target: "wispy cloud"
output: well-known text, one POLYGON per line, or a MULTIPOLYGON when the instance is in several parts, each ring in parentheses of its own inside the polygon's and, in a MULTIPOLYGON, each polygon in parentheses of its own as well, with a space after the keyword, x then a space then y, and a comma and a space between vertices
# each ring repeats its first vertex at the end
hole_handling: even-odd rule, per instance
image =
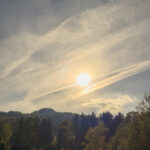
POLYGON ((95 99, 91 99, 91 100, 87 102, 83 102, 81 105, 82 108, 85 109, 93 108, 95 109, 97 114, 107 111, 109 111, 114 114, 118 113, 119 112, 124 112, 124 113, 130 110, 131 112, 130 108, 127 110, 124 109, 124 105, 128 104, 135 103, 136 99, 134 97, 130 97, 127 95, 117 95, 112 98, 110 97, 103 97, 95 99))
MULTIPOLYGON (((123 68, 121 72, 120 69, 117 73, 117 71, 114 72, 115 74, 96 83, 91 86, 91 90, 90 88, 88 92, 87 90, 87 93, 90 92, 103 88, 106 86, 110 86, 109 85, 124 79, 133 75, 135 75, 139 73, 148 69, 150 69, 150 60, 142 62, 141 63, 135 64, 126 68, 123 68)), ((110 74, 106 75, 107 76, 110 74)))
MULTIPOLYGON (((110 85, 114 83, 129 77, 135 75, 148 69, 150 69, 150 60, 146 61, 139 63, 123 68, 120 69, 109 73, 102 76, 102 75, 96 77, 91 80, 97 79, 98 81, 100 78, 100 81, 93 82, 88 88, 83 90, 83 91, 78 93, 78 94, 73 95, 66 97, 69 98, 71 101, 71 99, 75 99, 79 98, 79 97, 100 89, 110 85), (104 79, 101 79, 102 78, 104 79)), ((32 99, 32 100, 37 99, 43 97, 47 95, 54 94, 55 92, 59 92, 65 90, 74 86, 79 86, 74 83, 63 87, 58 88, 48 92, 44 93, 33 98, 32 99)))
MULTIPOLYGON (((4 20, 5 28, 0 26, 0 34, 2 28, 6 35, 0 37, 0 99, 5 103, 9 104, 7 109, 17 108, 19 103, 19 97, 21 104, 29 105, 29 107, 38 100, 38 105, 32 106, 30 110, 45 106, 56 107, 59 105, 70 103, 78 103, 78 107, 81 107, 81 98, 87 98, 87 102, 93 97, 98 97, 103 95, 94 95, 94 91, 98 91, 110 86, 111 85, 132 76, 133 77, 142 72, 145 74, 146 70, 150 69, 150 55, 149 44, 150 33, 149 29, 150 21, 149 9, 150 3, 148 0, 140 1, 141 0, 125 1, 121 0, 115 1, 100 2, 96 0, 90 1, 85 0, 86 8, 84 8, 80 1, 74 2, 73 0, 57 1, 52 2, 41 2, 31 3, 31 4, 35 10, 30 10, 31 16, 25 9, 22 16, 23 20, 16 19, 16 14, 21 14, 11 6, 10 9, 13 13, 5 14, 5 18, 14 18, 18 27, 11 27, 6 19, 4 20), (85 91, 81 88, 77 87, 75 80, 76 76, 83 71, 88 72, 92 78, 91 86, 85 91), (56 12, 53 7, 49 12, 49 5, 60 8, 58 12, 56 12), (69 9, 65 4, 69 2, 69 9), (7 31, 11 31, 9 35, 7 31), (31 17, 34 16, 35 20, 31 17), (9 106, 15 104, 11 107, 9 106)), ((14 7, 24 8, 22 3, 17 3, 14 7)), ((147 82, 145 87, 149 88, 149 82, 147 82)), ((5 7, 9 4, 1 3, 5 7)), ((73 110, 77 109, 75 104, 73 110)), ((141 76, 140 81, 144 80, 141 76)), ((0 15, 0 19, 4 17, 0 15)))

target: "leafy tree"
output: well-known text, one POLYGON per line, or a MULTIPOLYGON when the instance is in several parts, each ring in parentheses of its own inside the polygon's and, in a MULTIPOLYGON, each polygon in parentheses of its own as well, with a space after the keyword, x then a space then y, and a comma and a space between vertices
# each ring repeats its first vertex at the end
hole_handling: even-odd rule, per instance
POLYGON ((42 148, 46 148, 50 147, 53 140, 52 126, 52 122, 48 119, 47 121, 47 119, 43 119, 40 124, 38 131, 38 139, 39 139, 38 143, 38 147, 42 148))
POLYGON ((81 139, 85 137, 83 136, 85 136, 87 132, 90 127, 95 127, 98 123, 98 118, 97 120, 95 113, 94 115, 94 111, 92 114, 87 116, 88 115, 84 115, 83 112, 81 116, 81 121, 80 130, 81 136, 80 134, 81 139))
POLYGON ((99 115, 101 116, 99 117, 102 122, 104 122, 105 126, 109 128, 111 127, 113 120, 113 115, 109 112, 107 112, 109 111, 105 112, 99 115))
POLYGON ((147 112, 149 112, 150 114, 150 94, 145 94, 144 98, 137 106, 137 110, 142 113, 147 112))
POLYGON ((137 112, 129 112, 126 117, 122 123, 119 126, 115 135, 112 140, 111 149, 112 150, 135 150, 133 149, 140 150, 149 150, 150 148, 150 142, 149 144, 150 138, 150 115, 145 113, 144 114, 140 114, 137 112))
POLYGON ((10 124, 4 121, 0 121, 0 149, 3 150, 9 150, 10 146, 10 142, 12 134, 12 129, 10 124))
POLYGON ((75 115, 75 117, 73 119, 73 133, 77 139, 78 137, 79 139, 80 126, 80 119, 79 115, 75 115))
POLYGON ((16 124, 16 128, 15 128, 12 140, 13 144, 12 149, 18 150, 29 149, 33 147, 33 148, 38 146, 38 142, 37 131, 39 123, 39 119, 38 118, 34 118, 30 117, 28 118, 21 118, 16 124))
POLYGON ((57 145, 59 150, 71 150, 72 144, 73 146, 74 138, 74 137, 72 133, 72 127, 71 122, 66 120, 67 121, 63 121, 59 128, 57 138, 57 145))
POLYGON ((89 129, 85 137, 88 143, 85 147, 84 150, 106 150, 107 146, 106 140, 106 136, 108 131, 108 129, 102 121, 100 121, 98 125, 96 127, 92 128, 89 129))
POLYGON ((113 119, 113 120, 109 129, 109 134, 111 137, 114 136, 115 133, 120 123, 122 123, 122 122, 124 119, 124 115, 119 112, 113 119))

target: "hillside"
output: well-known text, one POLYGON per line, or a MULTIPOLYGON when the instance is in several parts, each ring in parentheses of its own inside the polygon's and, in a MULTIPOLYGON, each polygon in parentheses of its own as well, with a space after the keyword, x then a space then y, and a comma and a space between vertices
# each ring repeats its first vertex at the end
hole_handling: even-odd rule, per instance
POLYGON ((57 112, 54 110, 50 108, 42 108, 42 109, 35 111, 31 113, 23 113, 16 111, 4 112, 0 112, 0 120, 9 120, 18 119, 24 117, 30 117, 35 116, 41 118, 41 119, 46 118, 51 120, 52 121, 54 130, 56 130, 60 123, 64 120, 68 120, 72 119, 75 115, 76 114, 65 112, 57 112))

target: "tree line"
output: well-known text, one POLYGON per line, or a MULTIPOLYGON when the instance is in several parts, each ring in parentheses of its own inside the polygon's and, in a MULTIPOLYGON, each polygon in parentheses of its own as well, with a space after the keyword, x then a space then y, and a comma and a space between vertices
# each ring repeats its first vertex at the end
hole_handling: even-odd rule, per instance
POLYGON ((9 119, 0 121, 0 150, 150 150, 150 96, 146 95, 144 99, 137 105, 137 110, 130 112, 125 116, 120 112, 114 116, 109 112, 105 112, 101 113, 98 117, 93 113, 89 115, 82 114, 80 115, 76 114, 72 119, 65 120, 60 123, 57 131, 54 131, 53 126, 53 122, 48 118, 41 118, 38 116, 34 116, 24 117, 17 119, 9 119))

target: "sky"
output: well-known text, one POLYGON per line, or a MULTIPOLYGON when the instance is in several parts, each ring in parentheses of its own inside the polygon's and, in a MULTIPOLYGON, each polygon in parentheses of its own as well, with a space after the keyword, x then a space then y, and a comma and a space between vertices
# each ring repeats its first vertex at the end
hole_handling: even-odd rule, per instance
POLYGON ((150 29, 150 1, 148 0, 73 0, 1 0, 0 3, 0 111, 8 111, 13 110, 28 113, 41 108, 52 108, 59 112, 88 113, 94 112, 98 114, 104 111, 109 111, 115 114, 118 112, 126 113, 135 109, 135 107, 144 96, 144 94, 150 92, 150 29), (76 84, 76 77, 84 72, 91 76, 91 83, 86 87, 82 87, 76 84))

